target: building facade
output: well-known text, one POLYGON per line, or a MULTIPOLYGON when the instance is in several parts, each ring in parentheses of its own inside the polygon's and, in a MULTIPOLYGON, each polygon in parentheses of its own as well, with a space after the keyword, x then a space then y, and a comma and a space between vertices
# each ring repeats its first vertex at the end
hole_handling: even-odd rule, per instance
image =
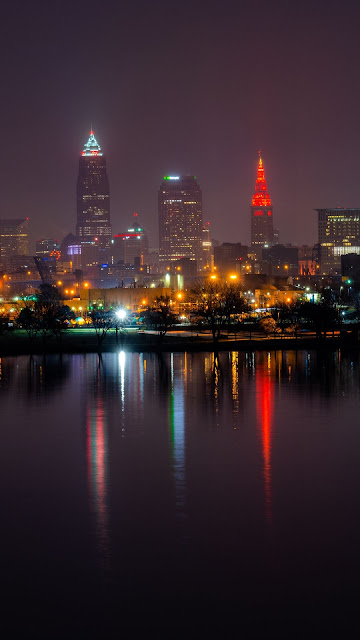
POLYGON ((57 240, 53 239, 45 238, 36 241, 36 256, 49 259, 52 258, 56 259, 60 253, 60 246, 57 240))
POLYGON ((109 247, 111 242, 112 234, 110 219, 110 204, 109 183, 106 165, 106 160, 97 141, 92 130, 79 159, 79 171, 77 183, 77 220, 76 231, 79 241, 94 241, 98 242, 100 247, 105 248, 109 247))
POLYGON ((24 218, 20 219, 0 219, 0 259, 3 264, 7 264, 10 259, 20 255, 24 256, 28 255, 29 248, 28 245, 28 218, 24 218))
POLYGON ((132 223, 128 228, 127 232, 114 235, 112 247, 113 262, 116 263, 122 261, 126 264, 136 264, 143 265, 148 263, 149 252, 148 243, 148 238, 142 226, 138 223, 137 214, 134 214, 132 223))
POLYGON ((211 238, 210 231, 210 224, 209 222, 202 227, 202 243, 201 241, 202 250, 200 266, 201 271, 208 271, 213 269, 214 262, 213 257, 213 251, 211 238))
POLYGON ((261 250, 265 247, 272 247, 274 240, 273 217, 273 211, 271 199, 267 190, 267 186, 262 158, 259 153, 259 158, 257 172, 257 177, 255 185, 255 190, 252 198, 251 215, 251 244, 253 252, 259 257, 261 257, 261 250))
POLYGON ((320 274, 331 275, 341 274, 341 256, 349 254, 360 254, 360 209, 330 208, 332 209, 316 209, 318 216, 318 229, 319 251, 320 274))
POLYGON ((199 268, 202 255, 202 193, 195 176, 165 176, 160 188, 158 196, 159 200, 159 261, 161 266, 166 268, 173 262, 183 258, 188 258, 197 262, 199 268))
POLYGON ((271 247, 262 249, 262 273, 266 273, 268 275, 278 275, 297 276, 299 271, 299 251, 297 247, 278 244, 271 247))
POLYGON ((244 263, 245 265, 248 255, 248 246, 237 243, 225 243, 214 247, 214 265, 220 274, 225 275, 231 272, 241 273, 242 269, 241 268, 244 263))

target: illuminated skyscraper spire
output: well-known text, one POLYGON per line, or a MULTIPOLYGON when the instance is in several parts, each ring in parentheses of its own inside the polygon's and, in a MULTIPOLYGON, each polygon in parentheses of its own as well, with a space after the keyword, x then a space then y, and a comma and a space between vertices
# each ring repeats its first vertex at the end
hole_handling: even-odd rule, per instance
POLYGON ((259 151, 259 159, 257 173, 257 177, 255 185, 255 191, 252 200, 252 206, 271 206, 271 199, 267 190, 267 185, 264 171, 263 162, 261 156, 261 151, 259 151))
POLYGON ((251 215, 251 242, 253 250, 258 250, 258 258, 261 258, 261 248, 272 246, 274 238, 272 212, 272 204, 270 196, 267 190, 267 186, 261 153, 259 150, 259 158, 257 170, 257 176, 255 184, 255 190, 252 198, 251 215))
POLYGON ((84 148, 82 152, 82 156, 101 156, 103 155, 100 146, 95 138, 93 130, 91 129, 88 141, 85 143, 84 148))

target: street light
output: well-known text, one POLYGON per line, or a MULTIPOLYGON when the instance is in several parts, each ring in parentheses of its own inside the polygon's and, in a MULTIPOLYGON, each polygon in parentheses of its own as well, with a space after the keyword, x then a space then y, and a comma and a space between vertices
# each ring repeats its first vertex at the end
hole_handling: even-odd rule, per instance
POLYGON ((118 330, 120 326, 120 331, 121 345, 123 342, 123 337, 122 333, 123 323, 126 317, 126 310, 123 308, 119 308, 121 309, 116 310, 115 314, 118 320, 119 320, 119 324, 115 322, 116 340, 116 344, 118 341, 118 330))
POLYGON ((120 309, 116 311, 116 316, 117 316, 119 320, 124 320, 126 316, 126 311, 124 309, 120 309))

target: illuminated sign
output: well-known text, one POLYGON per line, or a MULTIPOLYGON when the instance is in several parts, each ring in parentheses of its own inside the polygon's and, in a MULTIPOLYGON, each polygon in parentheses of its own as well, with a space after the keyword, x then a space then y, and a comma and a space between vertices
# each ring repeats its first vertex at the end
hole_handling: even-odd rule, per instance
POLYGON ((180 176, 164 176, 164 180, 179 180, 180 178, 180 176))

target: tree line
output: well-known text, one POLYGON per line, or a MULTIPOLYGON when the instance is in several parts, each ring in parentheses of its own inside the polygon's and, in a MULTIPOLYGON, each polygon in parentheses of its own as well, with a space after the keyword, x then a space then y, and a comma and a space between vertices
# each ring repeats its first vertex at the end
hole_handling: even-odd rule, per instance
MULTIPOLYGON (((254 312, 247 302, 242 288, 239 284, 207 279, 197 281, 186 293, 187 309, 191 316, 191 324, 199 333, 204 329, 211 332, 214 344, 219 341, 224 331, 235 333, 256 328, 268 334, 282 332, 291 332, 295 334, 302 328, 310 328, 315 331, 318 338, 326 337, 326 333, 341 325, 341 315, 331 290, 323 290, 319 302, 310 302, 304 299, 288 304, 278 304, 263 315, 261 319, 254 317, 254 312)), ((34 301, 27 302, 18 315, 17 324, 26 331, 31 341, 40 334, 44 342, 50 333, 61 343, 63 333, 75 318, 74 312, 64 304, 57 286, 48 284, 42 284, 34 301)), ((179 324, 179 314, 175 313, 174 304, 169 297, 160 296, 141 313, 142 325, 157 332, 159 344, 163 341, 168 331, 179 324)), ((100 347, 110 329, 115 329, 117 340, 123 341, 123 321, 116 312, 116 308, 105 306, 101 308, 93 308, 89 313, 90 323, 95 332, 100 347)), ((355 313, 360 317, 360 305, 354 300, 355 313)))

